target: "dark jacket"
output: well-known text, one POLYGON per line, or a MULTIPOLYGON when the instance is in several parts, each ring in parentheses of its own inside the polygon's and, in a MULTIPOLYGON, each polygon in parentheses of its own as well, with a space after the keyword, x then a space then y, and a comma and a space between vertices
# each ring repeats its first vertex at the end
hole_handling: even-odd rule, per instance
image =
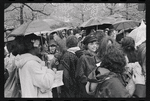
POLYGON ((62 58, 60 62, 59 69, 62 69, 63 71, 63 80, 64 84, 61 88, 61 93, 62 91, 61 96, 63 98, 72 98, 76 97, 77 89, 76 85, 75 76, 76 67, 78 59, 76 55, 70 52, 66 51, 62 57, 62 58))
MULTIPOLYGON (((89 82, 93 82, 98 83, 97 88, 96 86, 96 91, 95 89, 93 96, 94 94, 96 98, 113 98, 117 97, 122 98, 140 97, 145 97, 146 93, 145 95, 146 88, 145 85, 143 85, 137 84, 133 96, 130 95, 128 91, 124 85, 126 83, 122 82, 124 81, 122 77, 121 76, 116 74, 117 73, 109 72, 105 72, 104 74, 98 75, 94 77, 94 75, 97 73, 93 73, 97 70, 94 70, 94 72, 92 72, 88 78, 89 78, 89 82)), ((100 71, 100 72, 104 72, 103 67, 100 71)))
POLYGON ((85 51, 85 53, 79 58, 76 71, 76 80, 78 84, 79 97, 92 97, 88 95, 85 90, 85 86, 87 82, 87 78, 89 74, 93 71, 94 68, 96 68, 96 56, 95 56, 87 51, 85 51))

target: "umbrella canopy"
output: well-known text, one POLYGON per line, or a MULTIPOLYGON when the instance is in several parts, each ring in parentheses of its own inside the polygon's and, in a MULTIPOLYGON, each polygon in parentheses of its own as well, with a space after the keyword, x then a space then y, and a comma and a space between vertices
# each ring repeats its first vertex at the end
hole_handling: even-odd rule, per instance
POLYGON ((112 17, 95 17, 93 18, 92 18, 88 20, 79 26, 80 27, 88 27, 97 25, 110 24, 114 23, 114 22, 118 20, 112 17))
POLYGON ((33 20, 35 21, 30 21, 26 23, 23 24, 11 32, 8 37, 13 36, 23 35, 27 35, 31 33, 38 32, 47 31, 51 30, 49 26, 49 24, 44 21, 40 20, 33 20))
POLYGON ((106 18, 101 18, 101 25, 104 24, 112 24, 116 21, 118 20, 112 17, 104 17, 106 18))
POLYGON ((50 32, 50 33, 59 31, 67 29, 66 30, 72 29, 69 27, 62 27, 60 28, 55 29, 51 31, 50 32))
POLYGON ((109 28, 112 28, 116 30, 120 30, 124 29, 125 30, 131 28, 133 28, 139 26, 140 22, 135 21, 131 20, 120 20, 122 21, 118 21, 112 24, 113 25, 109 28))
POLYGON ((139 45, 146 40, 146 26, 143 21, 142 21, 140 26, 131 31, 131 33, 130 33, 126 36, 132 37, 135 41, 135 45, 138 46, 139 45))
POLYGON ((79 27, 87 27, 95 25, 99 25, 101 20, 96 17, 95 17, 93 18, 92 18, 81 24, 79 27))

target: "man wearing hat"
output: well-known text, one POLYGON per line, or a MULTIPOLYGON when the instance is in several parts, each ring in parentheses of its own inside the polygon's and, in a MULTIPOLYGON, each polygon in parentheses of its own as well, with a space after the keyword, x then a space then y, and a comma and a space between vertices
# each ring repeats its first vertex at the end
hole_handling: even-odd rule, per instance
POLYGON ((98 42, 97 38, 93 35, 92 34, 87 36, 86 36, 82 43, 85 45, 85 50, 84 54, 80 57, 78 62, 77 64, 76 79, 78 83, 78 86, 79 90, 77 91, 81 91, 79 93, 79 97, 93 97, 89 95, 88 95, 85 89, 85 86, 87 82, 87 78, 90 73, 96 68, 96 64, 100 61, 99 60, 97 57, 96 51, 98 48, 98 42))

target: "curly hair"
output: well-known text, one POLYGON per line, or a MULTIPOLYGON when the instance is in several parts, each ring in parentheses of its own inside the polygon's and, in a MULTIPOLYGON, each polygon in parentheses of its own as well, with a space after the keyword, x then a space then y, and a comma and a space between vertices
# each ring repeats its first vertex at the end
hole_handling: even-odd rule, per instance
POLYGON ((19 54, 23 54, 25 52, 24 41, 24 36, 17 36, 14 41, 13 44, 14 44, 13 47, 14 45, 13 49, 12 54, 15 56, 19 54))
POLYGON ((102 59, 101 67, 102 67, 106 68, 112 72, 122 74, 125 70, 125 68, 124 68, 126 64, 126 60, 125 55, 122 50, 121 50, 116 47, 109 46, 111 47, 108 47, 106 52, 102 59))
POLYGON ((121 49, 119 44, 112 38, 109 36, 104 37, 101 41, 100 43, 99 41, 99 47, 97 51, 98 53, 98 57, 101 58, 104 56, 106 51, 107 51, 108 47, 113 46, 111 47, 115 47, 121 49))
POLYGON ((40 44, 41 46, 43 42, 43 45, 45 43, 45 39, 43 37, 35 35, 36 34, 28 34, 30 35, 26 35, 23 40, 24 44, 24 46, 25 52, 29 52, 30 50, 34 49, 33 42, 30 40, 40 40, 40 44))

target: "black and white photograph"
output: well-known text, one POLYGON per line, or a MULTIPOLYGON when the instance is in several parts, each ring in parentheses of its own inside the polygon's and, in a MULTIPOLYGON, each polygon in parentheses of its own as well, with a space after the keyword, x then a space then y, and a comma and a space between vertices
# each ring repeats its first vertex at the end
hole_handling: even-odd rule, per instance
POLYGON ((146 3, 4 3, 4 98, 146 98, 146 3))

